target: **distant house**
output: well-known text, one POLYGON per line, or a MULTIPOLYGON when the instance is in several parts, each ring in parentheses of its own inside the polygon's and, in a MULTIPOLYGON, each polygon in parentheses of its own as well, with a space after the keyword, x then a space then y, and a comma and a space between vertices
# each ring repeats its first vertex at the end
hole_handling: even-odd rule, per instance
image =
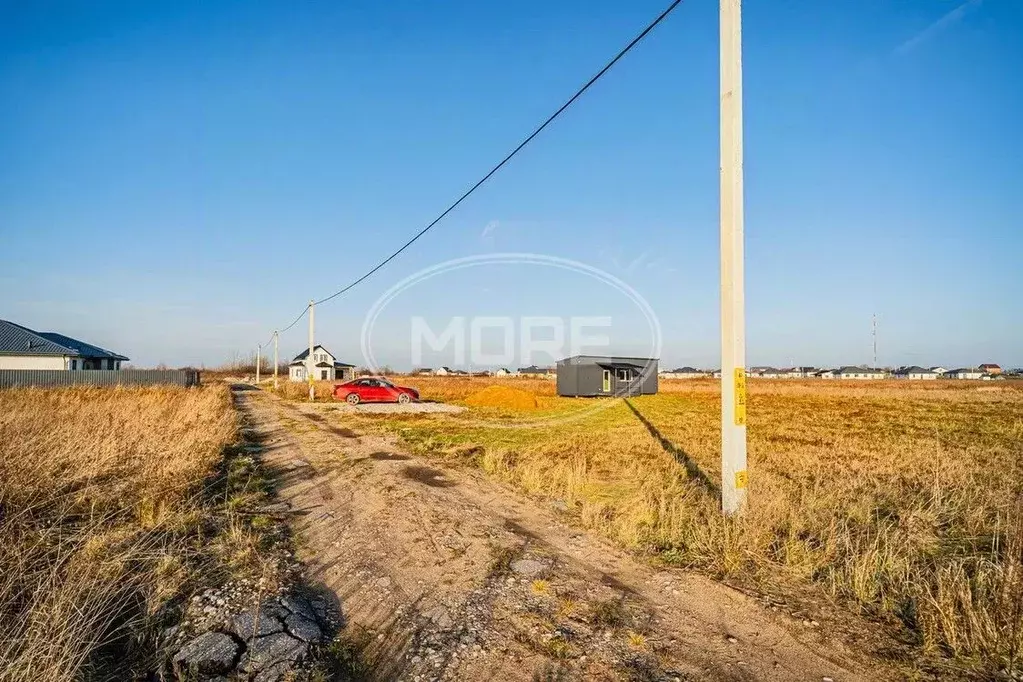
POLYGON ((1003 370, 998 364, 990 363, 984 363, 979 366, 979 369, 983 371, 987 374, 993 375, 997 375, 1002 374, 1003 370))
POLYGON ((511 376, 512 372, 506 368, 500 368, 493 372, 493 376, 498 377, 502 377, 511 376))
POLYGON ((434 376, 466 376, 470 375, 468 371, 452 368, 447 366, 443 366, 432 371, 434 376))
POLYGON ((657 393, 658 386, 657 359, 647 358, 579 355, 559 360, 557 367, 557 391, 559 396, 582 397, 611 396, 631 396, 657 393))
POLYGON ((815 378, 828 379, 834 379, 838 377, 838 370, 830 369, 822 369, 813 374, 815 378))
POLYGON ((794 367, 790 368, 778 369, 778 377, 791 379, 802 378, 812 374, 817 369, 810 367, 794 367))
POLYGON ((686 366, 660 372, 660 377, 668 379, 687 379, 702 378, 708 376, 707 372, 689 366, 686 366))
POLYGON ((316 345, 313 349, 313 356, 310 362, 308 349, 304 350, 293 359, 289 366, 289 377, 291 381, 307 381, 310 372, 314 380, 339 381, 347 381, 354 378, 354 365, 336 361, 335 357, 325 348, 321 345, 316 345))
POLYGON ((933 380, 937 379, 939 375, 934 371, 930 369, 917 366, 910 366, 901 368, 893 373, 893 378, 911 380, 933 380))
POLYGON ((939 366, 934 366, 929 368, 931 371, 940 376, 945 374, 948 370, 946 368, 939 366))
POLYGON ((432 368, 428 368, 422 367, 424 368, 416 368, 412 371, 411 375, 425 376, 429 376, 434 374, 434 370, 432 368))
POLYGON ((845 366, 837 370, 836 377, 840 379, 869 380, 885 379, 886 373, 881 369, 852 366, 845 366))
POLYGON ((943 375, 943 378, 953 379, 974 380, 980 379, 985 376, 985 372, 978 368, 960 368, 956 369, 950 370, 943 375))
POLYGON ((0 320, 0 369, 90 370, 120 370, 122 362, 129 361, 127 357, 55 332, 37 332, 9 321, 0 320))
POLYGON ((542 377, 547 378, 556 374, 556 369, 545 367, 539 367, 535 365, 532 365, 527 367, 518 368, 518 374, 524 376, 542 377))
POLYGON ((767 366, 767 367, 760 366, 756 367, 751 367, 747 373, 748 376, 758 378, 779 378, 781 371, 776 368, 767 366))

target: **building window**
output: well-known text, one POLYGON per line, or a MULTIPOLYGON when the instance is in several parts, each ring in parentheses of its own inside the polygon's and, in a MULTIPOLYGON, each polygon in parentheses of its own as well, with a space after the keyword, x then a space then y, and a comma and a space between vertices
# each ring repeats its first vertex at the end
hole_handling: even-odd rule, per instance
POLYGON ((617 369, 617 377, 618 381, 628 382, 632 380, 632 373, 631 369, 617 369))
POLYGON ((71 369, 73 370, 77 370, 77 360, 73 359, 71 361, 71 369))

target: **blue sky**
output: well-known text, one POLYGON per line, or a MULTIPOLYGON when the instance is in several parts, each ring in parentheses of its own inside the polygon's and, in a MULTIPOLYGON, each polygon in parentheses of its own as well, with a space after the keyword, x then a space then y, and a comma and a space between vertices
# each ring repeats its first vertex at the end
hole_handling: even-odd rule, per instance
MULTIPOLYGON (((154 2, 2 2, 0 18, 0 317, 111 347, 141 365, 215 364, 250 352, 315 298, 331 293, 405 241, 474 181, 664 7, 662 2, 609 0, 548 2, 154 2)), ((1010 0, 865 0, 854 2, 746 2, 744 23, 748 363, 753 364, 855 364, 871 361, 871 315, 877 313, 881 364, 1023 364, 1021 170, 1023 154, 1023 4, 1010 0)), ((452 258, 499 252, 531 252, 571 259, 605 270, 641 293, 661 321, 665 364, 718 365, 718 281, 717 2, 689 0, 490 183, 407 252, 356 290, 317 309, 318 338, 342 358, 359 362, 359 329, 377 297, 406 275, 452 258)), ((407 365, 409 318, 418 315, 439 321, 455 315, 609 315, 616 319, 612 344, 626 350, 650 339, 629 302, 592 280, 543 267, 465 269, 403 293, 380 319, 378 360, 407 365)), ((302 323, 282 338, 282 354, 295 354, 306 340, 302 323)))

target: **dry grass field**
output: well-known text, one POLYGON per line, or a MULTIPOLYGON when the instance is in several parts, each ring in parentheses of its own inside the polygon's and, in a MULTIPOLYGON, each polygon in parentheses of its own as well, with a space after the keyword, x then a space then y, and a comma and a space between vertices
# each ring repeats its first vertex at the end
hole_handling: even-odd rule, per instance
POLYGON ((27 389, 0 391, 0 573, 0 680, 51 681, 78 679, 135 679, 151 662, 155 622, 163 606, 187 586, 212 535, 204 506, 204 487, 222 460, 224 449, 236 439, 236 419, 226 387, 196 389, 146 388, 130 389, 65 388, 53 390, 27 389))
MULTIPOLYGON (((730 580, 776 591, 824 595, 915 637, 919 659, 987 675, 1019 666, 1023 628, 1023 387, 1013 383, 760 381, 750 382, 749 445, 750 505, 744 518, 726 522, 718 512, 719 454, 719 395, 716 380, 663 381, 659 394, 622 401, 558 398, 552 380, 414 377, 397 379, 420 389, 425 400, 461 401, 495 382, 531 391, 539 406, 531 410, 472 407, 461 415, 409 414, 343 416, 354 427, 395 433, 415 451, 477 467, 538 497, 563 501, 581 524, 664 561, 707 571, 730 580)), ((317 385, 317 397, 329 397, 330 384, 317 385)), ((304 397, 304 384, 293 397, 304 397)))

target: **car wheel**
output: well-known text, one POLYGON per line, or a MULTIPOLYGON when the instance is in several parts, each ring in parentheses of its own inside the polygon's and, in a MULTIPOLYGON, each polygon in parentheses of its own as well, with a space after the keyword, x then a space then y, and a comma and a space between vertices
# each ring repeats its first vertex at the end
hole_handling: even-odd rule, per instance
POLYGON ((360 396, 355 393, 351 393, 347 396, 346 400, 349 404, 354 405, 359 404, 360 400, 360 396))
POLYGON ((398 397, 398 402, 402 404, 406 404, 410 402, 411 398, 407 393, 400 393, 398 397))

